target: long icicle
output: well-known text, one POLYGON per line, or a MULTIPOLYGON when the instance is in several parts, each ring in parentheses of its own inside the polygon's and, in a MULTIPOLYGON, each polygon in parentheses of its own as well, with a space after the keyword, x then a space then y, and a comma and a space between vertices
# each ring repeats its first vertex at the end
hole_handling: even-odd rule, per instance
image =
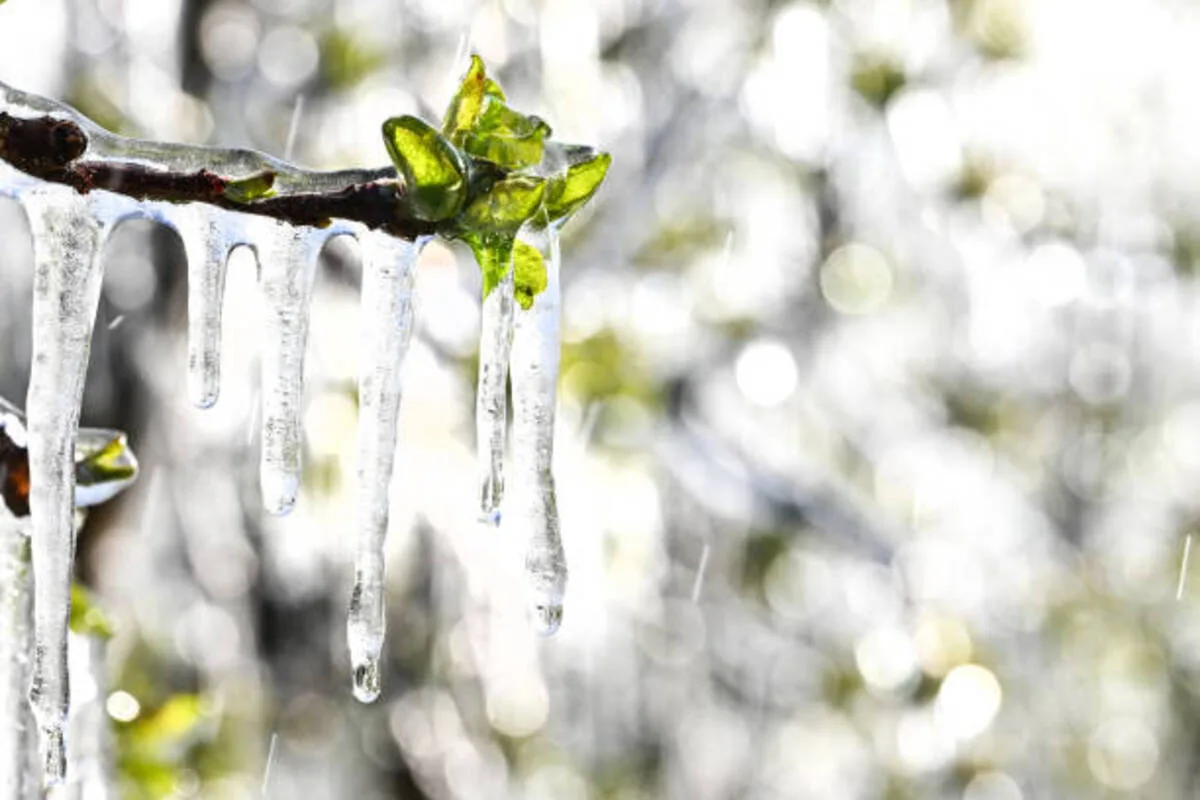
POLYGON ((514 319, 514 276, 511 267, 503 279, 485 298, 482 305, 477 394, 476 401, 477 456, 480 478, 480 521, 499 526, 504 489, 503 463, 506 444, 507 404, 506 393, 514 319))
POLYGON ((30 681, 30 654, 33 644, 33 589, 28 519, 19 519, 9 514, 0 499, 0 717, 4 722, 0 727, 0 800, 36 800, 40 795, 36 724, 28 701, 30 681))
POLYGON ((318 256, 328 233, 305 228, 295 228, 279 223, 267 223, 264 242, 257 245, 264 302, 264 331, 262 361, 262 448, 260 468, 260 479, 264 509, 275 515, 287 514, 294 508, 301 479, 303 372, 311 294, 318 256))
POLYGON ((376 233, 365 233, 361 238, 363 275, 361 293, 363 334, 359 378, 359 401, 357 487, 354 584, 351 596, 347 627, 355 697, 366 704, 377 700, 381 689, 380 660, 386 628, 384 588, 384 548, 389 516, 389 487, 392 474, 402 387, 402 368, 413 326, 412 290, 414 267, 425 240, 411 242, 376 233))
POLYGON ((93 632, 70 635, 69 656, 71 662, 72 704, 69 722, 68 756, 71 774, 64 800, 88 800, 112 797, 114 760, 111 721, 105 707, 109 681, 106 665, 108 642, 104 635, 93 632))
POLYGON ((198 407, 207 409, 216 403, 220 389, 221 324, 228 256, 230 245, 222 224, 231 214, 199 206, 190 206, 174 210, 170 220, 182 240, 187 262, 188 284, 188 352, 187 371, 189 400, 198 407))
POLYGON ((74 449, 91 336, 99 298, 102 270, 97 256, 105 228, 93 212, 89 200, 74 193, 38 190, 22 196, 34 241, 33 354, 27 403, 34 588, 35 644, 30 700, 40 731, 46 782, 59 783, 65 778, 66 765, 63 735, 68 711, 67 644, 74 537, 74 449))
POLYGON ((522 238, 542 251, 547 274, 547 287, 537 295, 531 309, 517 309, 511 357, 511 375, 514 410, 513 429, 513 453, 514 467, 512 500, 514 524, 527 529, 525 565, 531 596, 531 612, 536 630, 543 635, 553 635, 561 623, 567 576, 567 566, 561 538, 552 463, 560 347, 559 337, 560 321, 559 248, 556 228, 524 230, 522 238))

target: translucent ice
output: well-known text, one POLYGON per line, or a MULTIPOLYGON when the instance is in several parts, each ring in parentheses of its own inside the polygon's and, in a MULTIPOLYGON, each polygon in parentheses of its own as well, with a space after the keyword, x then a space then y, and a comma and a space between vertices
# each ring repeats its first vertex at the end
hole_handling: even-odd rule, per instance
POLYGON ((317 261, 322 245, 329 235, 326 231, 295 227, 277 222, 264 223, 258 248, 264 305, 264 321, 262 345, 262 448, 260 478, 264 507, 272 514, 286 514, 294 507, 301 480, 303 373, 311 294, 317 261))
POLYGON ((172 221, 182 241, 187 262, 188 282, 188 360, 187 364, 188 394, 192 403, 201 408, 211 407, 218 400, 220 381, 221 325, 227 262, 230 245, 224 223, 232 214, 198 205, 172 210, 172 221))
POLYGON ((0 638, 0 718, 5 721, 0 727, 0 800, 36 800, 40 795, 40 769, 37 763, 37 728, 27 699, 30 680, 30 654, 33 645, 32 614, 33 587, 31 567, 28 519, 17 520, 0 504, 0 629, 5 633, 0 638))
POLYGON ((561 623, 567 575, 566 561, 561 539, 552 465, 557 383, 560 358, 560 304, 558 239, 556 228, 524 230, 522 238, 542 251, 548 283, 529 309, 517 308, 511 355, 511 377, 514 411, 512 453, 513 457, 512 494, 510 505, 516 517, 512 524, 527 535, 525 563, 531 597, 531 610, 536 630, 545 635, 553 634, 561 623))
POLYGON ((480 479, 480 520, 499 526, 501 502, 504 492, 503 460, 506 445, 507 401, 506 395, 510 354, 512 344, 515 306, 513 270, 509 269, 504 278, 484 299, 482 310, 476 407, 477 448, 480 479))
POLYGON ((380 693, 380 657, 386 628, 384 590, 384 543, 389 519, 389 487, 392 474, 402 387, 401 372, 413 325, 412 291, 414 266, 424 241, 409 242, 370 232, 361 237, 363 273, 361 293, 363 332, 359 378, 359 412, 354 586, 351 597, 348 622, 348 640, 353 672, 353 692, 361 702, 373 702, 380 693))
POLYGON ((35 634, 30 701, 41 732, 43 763, 48 783, 62 781, 66 768, 63 734, 69 703, 66 651, 74 541, 75 442, 84 380, 101 281, 98 251, 112 220, 99 215, 97 204, 70 191, 45 188, 21 195, 34 238, 33 354, 27 403, 30 480, 29 506, 32 519, 32 560, 35 589, 35 634))

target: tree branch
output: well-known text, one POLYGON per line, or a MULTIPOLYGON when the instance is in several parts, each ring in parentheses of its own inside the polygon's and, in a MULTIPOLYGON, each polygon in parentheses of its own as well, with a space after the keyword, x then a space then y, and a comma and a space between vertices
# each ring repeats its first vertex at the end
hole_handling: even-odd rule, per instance
POLYGON ((407 204, 405 186, 400 181, 385 179, 353 184, 325 192, 297 192, 244 202, 228 195, 227 190, 239 178, 221 175, 204 168, 194 172, 176 172, 154 168, 140 163, 83 159, 89 142, 86 132, 74 121, 47 116, 25 119, 0 111, 0 158, 18 171, 48 182, 69 186, 83 195, 98 188, 137 199, 182 203, 203 203, 228 210, 274 218, 294 225, 325 227, 335 218, 356 222, 401 238, 412 239, 437 232, 437 224, 415 218, 407 204))

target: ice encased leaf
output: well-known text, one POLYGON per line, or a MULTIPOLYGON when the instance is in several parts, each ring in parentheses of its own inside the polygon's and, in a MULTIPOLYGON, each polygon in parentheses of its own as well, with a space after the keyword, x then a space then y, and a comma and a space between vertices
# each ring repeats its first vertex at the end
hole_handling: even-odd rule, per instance
POLYGON ((539 210, 546 187, 544 179, 527 176, 515 176, 497 182, 487 192, 473 200, 463 212, 461 222, 464 231, 462 237, 472 249, 483 274, 483 293, 485 298, 504 280, 511 270, 513 245, 518 229, 539 210))
POLYGON ((79 430, 75 445, 75 505, 80 509, 104 503, 134 482, 138 474, 138 462, 128 444, 125 434, 117 430, 84 428, 79 430))
POLYGON ((419 118, 407 115, 389 119, 383 125, 383 136, 389 155, 404 179, 407 190, 407 200, 415 216, 423 220, 436 221, 448 219, 458 213, 466 197, 466 166, 456 148, 437 131, 419 118))
POLYGON ((545 199, 545 211, 550 221, 564 220, 576 212, 592 198, 603 181, 611 164, 611 155, 580 146, 571 146, 563 149, 567 164, 564 172, 550 179, 545 199))
POLYGON ((529 310, 538 294, 544 291, 547 285, 547 270, 543 256, 538 248, 518 239, 513 246, 514 297, 522 309, 529 310))
POLYGON ((266 170, 241 179, 229 181, 224 188, 223 196, 231 201, 239 203, 248 203, 275 195, 274 186, 276 175, 273 171, 266 170))
MULTIPOLYGON (((443 123, 443 134, 454 142, 458 133, 473 129, 481 111, 484 99, 488 94, 489 82, 499 92, 499 87, 487 77, 482 59, 478 55, 472 54, 468 69, 461 82, 458 90, 448 106, 443 123)), ((502 91, 499 99, 504 100, 502 91)))
POLYGON ((549 125, 535 115, 526 115, 512 109, 502 100, 490 95, 484 97, 482 110, 473 128, 461 134, 459 143, 464 151, 475 157, 495 164, 506 171, 519 170, 538 163, 542 160, 545 140, 552 133, 549 125))
POLYGON ((462 214, 461 224, 468 232, 514 236, 524 223, 532 217, 540 207, 546 191, 546 181, 541 177, 519 175, 506 178, 495 183, 487 191, 472 199, 462 214))

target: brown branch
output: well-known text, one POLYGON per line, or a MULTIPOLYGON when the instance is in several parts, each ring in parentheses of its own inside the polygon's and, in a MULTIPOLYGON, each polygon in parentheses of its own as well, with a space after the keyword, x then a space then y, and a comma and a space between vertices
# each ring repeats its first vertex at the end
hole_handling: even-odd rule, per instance
POLYGON ((41 180, 68 186, 83 194, 99 189, 138 199, 182 203, 202 203, 234 211, 274 218, 295 225, 326 227, 334 218, 353 221, 407 240, 437 232, 436 224, 415 218, 406 203, 404 185, 391 179, 352 184, 334 191, 315 193, 298 192, 245 202, 232 199, 225 191, 237 178, 202 169, 195 172, 173 172, 131 162, 83 160, 89 138, 76 122, 47 116, 25 119, 0 112, 0 158, 21 172, 41 180))

